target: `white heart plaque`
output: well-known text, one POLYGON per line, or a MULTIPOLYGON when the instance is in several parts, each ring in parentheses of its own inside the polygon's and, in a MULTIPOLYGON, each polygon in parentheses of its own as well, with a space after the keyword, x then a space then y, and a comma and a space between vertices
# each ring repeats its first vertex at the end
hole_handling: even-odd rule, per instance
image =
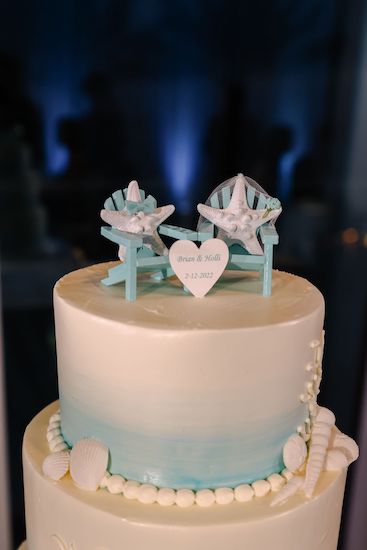
POLYGON ((203 297, 213 286, 220 277, 225 269, 229 258, 229 251, 225 242, 220 239, 214 238, 206 241, 199 248, 192 241, 186 240, 177 240, 171 247, 169 253, 169 258, 171 266, 177 276, 181 281, 190 291, 195 297, 203 297))

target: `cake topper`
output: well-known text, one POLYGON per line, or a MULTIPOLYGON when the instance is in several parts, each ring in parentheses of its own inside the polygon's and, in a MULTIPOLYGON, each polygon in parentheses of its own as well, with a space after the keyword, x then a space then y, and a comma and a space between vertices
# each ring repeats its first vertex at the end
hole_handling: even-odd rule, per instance
POLYGON ((251 254, 258 255, 263 255, 263 250, 257 237, 257 231, 259 227, 278 217, 281 211, 281 206, 278 199, 270 198, 267 202, 266 207, 262 209, 253 209, 249 207, 246 195, 245 178, 241 173, 235 179, 235 183, 230 201, 228 206, 222 209, 203 204, 198 204, 197 208, 200 214, 219 228, 218 238, 223 239, 228 245, 238 242, 251 254))
MULTIPOLYGON (((144 245, 159 255, 167 255, 168 251, 157 231, 158 226, 174 212, 175 208, 173 205, 169 205, 157 208, 155 199, 150 194, 146 199, 142 200, 139 187, 137 181, 134 180, 129 183, 126 199, 124 206, 121 210, 115 210, 101 209, 101 218, 106 222, 115 228, 121 231, 138 235, 142 235, 144 245)), ((126 247, 120 244, 119 251, 119 258, 123 261, 126 256, 126 247)))
MULTIPOLYGON (((133 302, 136 298, 138 272, 152 272, 155 278, 164 279, 173 274, 173 267, 185 288, 197 296, 202 296, 209 291, 223 270, 258 271, 261 283, 263 296, 271 296, 272 280, 273 248, 279 240, 274 223, 281 211, 281 206, 279 200, 270 196, 251 178, 239 174, 215 188, 204 205, 199 203, 198 209, 201 214, 196 231, 162 223, 174 210, 174 205, 169 205, 157 208, 156 200, 150 195, 145 198, 145 192, 140 190, 137 181, 131 181, 127 189, 115 191, 106 201, 101 213, 101 218, 113 227, 101 227, 102 235, 119 245, 119 257, 122 263, 108 269, 108 276, 102 280, 102 284, 109 285, 125 282, 125 298, 133 302), (192 262, 189 270, 183 270, 183 281, 180 275, 182 266, 173 260, 177 255, 181 256, 180 247, 185 245, 182 241, 188 241, 187 245, 194 246, 192 241, 198 241, 211 249, 210 257, 220 256, 220 262, 207 264, 208 269, 202 269, 198 262, 192 262), (168 250, 159 235, 164 235, 182 242, 174 244, 172 254, 168 258, 168 250), (208 240, 215 240, 210 246, 208 240), (228 258, 225 265, 223 259, 228 258), (222 253, 225 246, 226 254, 222 253)), ((200 251, 192 257, 200 256, 200 251)))

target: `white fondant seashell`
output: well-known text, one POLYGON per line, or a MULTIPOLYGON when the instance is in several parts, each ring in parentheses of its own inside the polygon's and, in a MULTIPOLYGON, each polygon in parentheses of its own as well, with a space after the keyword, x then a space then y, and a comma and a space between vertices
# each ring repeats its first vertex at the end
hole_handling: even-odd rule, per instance
POLYGON ((124 488, 124 490, 123 490, 125 498, 130 499, 128 500, 137 499, 138 497, 139 489, 141 484, 137 481, 133 480, 129 480, 125 483, 124 488))
POLYGON ((49 423, 54 422, 59 422, 60 424, 61 417, 60 412, 56 412, 58 413, 54 413, 50 418, 49 423))
POLYGON ((174 489, 170 488, 160 488, 158 491, 157 498, 157 502, 162 506, 171 506, 175 503, 176 499, 176 493, 174 489))
POLYGON ((215 503, 215 494, 212 490, 208 489, 202 489, 197 491, 195 500, 197 505, 201 507, 208 507, 215 503))
MULTIPOLYGON (((119 494, 123 493, 125 482, 126 481, 122 476, 118 475, 114 474, 116 475, 111 475, 106 481, 106 486, 108 490, 111 494, 119 494)), ((101 485, 102 487, 102 483, 105 479, 105 475, 102 480, 101 485)))
POLYGON ((235 500, 239 502, 247 502, 251 500, 254 496, 254 491, 250 484, 241 484, 235 488, 234 493, 235 500))
POLYGON ((137 498, 141 503, 146 504, 151 504, 155 502, 157 498, 158 490, 154 485, 150 484, 141 484, 138 490, 137 498))
POLYGON ((56 481, 61 479, 69 470, 70 458, 70 451, 61 451, 59 452, 53 453, 47 456, 43 462, 42 466, 42 470, 44 475, 56 481))
POLYGON ((280 490, 285 484, 286 482, 285 478, 281 475, 276 473, 270 475, 267 479, 267 480, 270 484, 271 488, 271 491, 276 492, 280 490))
MULTIPOLYGON (((66 450, 69 450, 69 448, 66 442, 63 440, 51 449, 53 453, 66 450)), ((50 446, 51 448, 51 445, 50 446)))
POLYGON ((333 412, 328 409, 324 407, 319 407, 317 413, 316 417, 315 422, 321 422, 326 424, 332 427, 335 423, 335 416, 333 412))
POLYGON ((56 437, 60 435, 61 435, 61 429, 59 428, 54 428, 47 432, 46 438, 49 443, 56 437))
POLYGON ((298 470, 304 463, 306 459, 307 453, 307 446, 304 440, 299 434, 294 434, 290 436, 283 448, 283 458, 284 464, 289 471, 294 472, 298 470))
POLYGON ((340 432, 333 432, 331 439, 331 447, 336 448, 342 450, 346 457, 348 461, 348 465, 355 461, 359 456, 359 448, 356 442, 350 437, 340 432))
POLYGON ((320 475, 324 467, 325 460, 326 456, 326 447, 319 445, 313 445, 311 439, 311 446, 309 454, 309 458, 306 470, 306 476, 305 481, 304 490, 306 497, 311 498, 317 483, 320 475))
POLYGON ((176 499, 175 501, 177 506, 184 508, 188 507, 194 504, 195 500, 195 494, 192 490, 188 489, 178 489, 176 492, 176 499))
POLYGON ((285 479, 286 481, 290 481, 290 479, 292 479, 294 475, 291 471, 286 468, 281 472, 281 474, 285 479))
POLYGON ((258 480, 252 483, 252 489, 253 487, 255 497, 262 497, 269 493, 271 489, 271 487, 270 483, 266 480, 258 480))
POLYGON ((337 449, 332 449, 327 452, 325 466, 326 471, 336 471, 344 469, 348 467, 348 460, 345 454, 341 450, 337 449))
POLYGON ((226 487, 221 487, 223 488, 219 488, 215 489, 215 499, 217 504, 224 505, 230 504, 234 499, 234 493, 233 489, 226 487))
POLYGON ((64 440, 63 436, 60 434, 61 435, 56 435, 49 443, 49 447, 51 451, 55 451, 57 446, 61 443, 65 443, 64 440))
POLYGON ((300 489, 303 483, 303 478, 299 476, 294 476, 277 494, 271 501, 271 506, 280 505, 284 503, 300 489))
POLYGON ((85 438, 76 443, 70 453, 70 473, 73 480, 78 487, 85 490, 94 491, 98 489, 107 469, 109 452, 107 447, 97 440, 89 438, 85 438))

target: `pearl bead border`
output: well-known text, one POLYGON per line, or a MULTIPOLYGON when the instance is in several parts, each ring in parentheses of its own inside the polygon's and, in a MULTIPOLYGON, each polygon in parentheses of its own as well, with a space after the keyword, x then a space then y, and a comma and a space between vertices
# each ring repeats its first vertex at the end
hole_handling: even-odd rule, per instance
MULTIPOLYGON (((105 489, 112 494, 122 495, 129 499, 133 499, 145 504, 157 503, 162 506, 169 506, 176 505, 183 508, 196 504, 201 507, 208 507, 214 504, 226 505, 236 501, 241 503, 248 502, 255 498, 261 498, 271 492, 278 492, 294 475, 286 468, 280 473, 273 473, 266 479, 257 480, 250 484, 240 484, 234 488, 224 487, 213 489, 201 489, 196 491, 188 489, 159 488, 151 484, 143 483, 133 480, 126 480, 123 476, 106 472, 100 484, 100 489, 105 489)), ((47 432, 47 439, 50 451, 54 453, 70 449, 61 434, 61 421, 60 410, 50 417, 47 432)))

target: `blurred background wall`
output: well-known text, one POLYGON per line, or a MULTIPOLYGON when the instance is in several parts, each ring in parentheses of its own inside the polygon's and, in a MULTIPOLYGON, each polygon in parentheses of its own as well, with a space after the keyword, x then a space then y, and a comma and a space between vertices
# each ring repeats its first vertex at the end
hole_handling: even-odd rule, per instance
MULTIPOLYGON (((24 537, 20 448, 24 428, 34 414, 58 396, 51 288, 59 276, 80 266, 116 257, 115 248, 99 236, 99 211, 106 197, 134 177, 162 203, 172 202, 177 206, 172 222, 188 226, 196 225, 195 204, 204 201, 217 184, 240 171, 258 180, 265 189, 282 200, 284 208, 278 223, 281 240, 275 256, 276 266, 309 278, 326 295, 326 344, 321 402, 335 411, 340 429, 355 437, 360 426, 366 351, 367 262, 366 103, 367 92, 366 3, 360 0, 270 0, 265 2, 210 0, 164 2, 157 0, 64 0, 60 2, 37 1, 2 2, 0 9, 0 223, 7 402, 13 529, 15 544, 24 537)), ((349 538, 345 527, 340 547, 349 550, 362 550, 367 547, 359 537, 349 538)), ((345 525, 349 525, 347 511, 358 509, 351 492, 345 502, 345 525)))

